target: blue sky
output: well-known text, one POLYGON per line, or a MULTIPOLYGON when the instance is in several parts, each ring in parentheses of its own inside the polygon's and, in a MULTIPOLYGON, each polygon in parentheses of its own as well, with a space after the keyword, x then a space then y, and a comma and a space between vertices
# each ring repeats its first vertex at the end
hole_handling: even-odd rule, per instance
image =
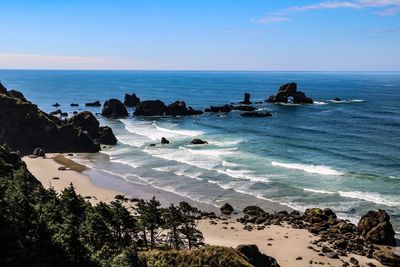
POLYGON ((342 1, 294 0, 158 0, 71 0, 67 1, 49 0, 0 0, 0 68, 67 69, 125 69, 210 70, 400 70, 400 0, 346 0, 342 1))

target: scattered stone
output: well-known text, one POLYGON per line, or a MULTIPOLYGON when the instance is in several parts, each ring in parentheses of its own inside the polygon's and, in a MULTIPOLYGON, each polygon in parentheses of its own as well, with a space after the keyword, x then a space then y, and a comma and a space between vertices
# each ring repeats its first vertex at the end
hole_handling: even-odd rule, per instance
POLYGON ((389 266, 400 266, 400 256, 391 251, 376 250, 373 254, 373 258, 374 258, 383 264, 389 266))
POLYGON ((75 103, 71 103, 70 106, 72 107, 76 107, 80 105, 76 103, 75 103))
POLYGON ((359 261, 353 257, 352 256, 349 260, 350 263, 354 265, 358 265, 359 263, 359 261))
POLYGON ((152 147, 156 146, 156 144, 151 144, 148 146, 152 147))
POLYGON ((54 177, 51 179, 55 180, 59 180, 61 178, 59 177, 54 177))
POLYGON ((124 200, 125 198, 125 196, 120 194, 117 194, 117 196, 116 194, 114 198, 118 200, 124 200))
POLYGON ((58 103, 56 103, 51 106, 55 107, 59 107, 61 105, 58 103))
POLYGON ((296 258, 296 260, 300 260, 304 259, 300 256, 296 258))
POLYGON ((61 166, 57 169, 60 171, 64 171, 68 169, 64 166, 61 166))

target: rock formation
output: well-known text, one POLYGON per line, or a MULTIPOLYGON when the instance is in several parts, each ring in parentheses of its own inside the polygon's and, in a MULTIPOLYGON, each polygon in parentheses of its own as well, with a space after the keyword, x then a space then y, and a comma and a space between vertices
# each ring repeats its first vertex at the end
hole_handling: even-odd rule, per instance
POLYGON ((220 207, 220 210, 222 214, 228 215, 232 214, 233 210, 234 210, 232 206, 228 203, 225 203, 224 205, 220 207))
POLYGON ((113 118, 124 117, 129 115, 125 106, 122 102, 117 99, 109 99, 104 103, 101 115, 106 117, 113 118))
POLYGON ((303 92, 299 91, 297 91, 297 84, 295 83, 287 83, 279 88, 278 93, 275 95, 271 95, 267 100, 267 102, 272 103, 288 103, 289 97, 293 97, 293 103, 298 104, 312 104, 314 100, 306 96, 303 92))
POLYGON ((236 251, 237 251, 244 255, 253 266, 258 267, 280 267, 280 266, 274 258, 261 253, 258 248, 255 244, 252 244, 248 245, 240 245, 236 247, 236 251))
POLYGON ((390 216, 383 210, 379 210, 377 211, 369 211, 364 215, 362 217, 357 226, 359 234, 367 238, 376 244, 396 246, 395 233, 392 226, 390 222, 390 216))
POLYGON ((136 107, 136 105, 140 103, 140 98, 137 97, 135 93, 131 94, 133 95, 127 94, 125 94, 124 101, 125 106, 130 107, 136 107))
POLYGON ((168 140, 164 137, 162 137, 161 140, 161 144, 168 144, 171 142, 168 140))
POLYGON ((232 105, 225 105, 223 106, 210 106, 210 108, 206 108, 205 111, 205 112, 222 113, 226 113, 231 112, 233 108, 232 105))
POLYGON ((159 100, 146 100, 148 101, 143 101, 138 104, 134 113, 135 116, 184 116, 197 115, 202 114, 202 112, 186 106, 186 103, 183 101, 177 101, 167 106, 163 102, 159 100))
POLYGON ((35 148, 40 147, 48 152, 97 152, 100 148, 84 131, 69 124, 64 123, 56 117, 47 114, 39 109, 36 105, 8 95, 7 91, 4 93, 3 85, 0 90, 3 92, 0 96, 0 144, 6 144, 15 149, 25 153, 31 153, 35 148))
POLYGON ((108 145, 114 145, 118 142, 112 131, 112 129, 106 126, 101 128, 99 122, 92 113, 88 111, 84 111, 75 115, 68 120, 67 122, 75 127, 80 128, 86 132, 95 142, 108 145))
POLYGON ((244 100, 239 103, 247 105, 253 104, 252 103, 250 100, 250 94, 246 92, 244 95, 244 100))

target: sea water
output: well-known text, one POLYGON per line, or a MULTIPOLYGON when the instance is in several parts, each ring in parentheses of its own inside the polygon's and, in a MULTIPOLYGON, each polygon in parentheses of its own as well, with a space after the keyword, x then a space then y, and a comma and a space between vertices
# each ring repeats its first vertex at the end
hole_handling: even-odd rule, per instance
POLYGON ((342 217, 355 221, 369 209, 385 209, 391 216, 396 232, 400 231, 400 74, 396 72, 209 72, 169 71, 30 71, 0 70, 0 79, 7 88, 21 91, 31 101, 48 113, 56 109, 51 105, 58 101, 63 112, 90 110, 94 113, 101 113, 101 108, 83 106, 85 102, 115 98, 123 99, 125 93, 136 93, 142 100, 159 99, 168 104, 179 99, 196 109, 203 109, 211 105, 221 105, 241 101, 245 92, 250 92, 252 101, 262 101, 277 91, 280 85, 289 82, 298 82, 298 89, 314 99, 315 105, 274 104, 264 103, 253 105, 262 111, 272 112, 274 116, 266 118, 244 118, 236 111, 226 114, 206 114, 198 116, 165 118, 148 118, 132 117, 133 110, 129 108, 130 116, 122 119, 106 119, 98 116, 101 124, 111 126, 119 141, 117 146, 105 150, 86 159, 85 163, 92 167, 121 177, 134 183, 146 184, 187 197, 196 201, 217 205, 228 202, 239 208, 254 204, 266 207, 270 201, 300 210, 312 207, 330 207, 342 217), (209 141, 209 145, 190 145, 190 140, 200 138, 209 141), (159 145, 162 136, 171 142, 167 145, 159 145), (79 107, 70 107, 70 103, 79 103, 79 107), (342 98, 341 102, 331 101, 336 97, 342 98))

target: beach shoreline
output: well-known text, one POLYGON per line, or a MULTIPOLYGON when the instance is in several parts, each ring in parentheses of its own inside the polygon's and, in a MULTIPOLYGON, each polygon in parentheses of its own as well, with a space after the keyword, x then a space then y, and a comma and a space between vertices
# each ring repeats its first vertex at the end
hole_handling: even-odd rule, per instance
MULTIPOLYGON (((198 222, 198 229, 203 233, 206 244, 230 247, 235 247, 240 244, 256 244, 262 253, 274 257, 281 266, 310 266, 312 261, 315 264, 327 264, 331 266, 342 266, 343 262, 353 257, 359 261, 361 267, 368 263, 372 263, 376 266, 384 266, 376 260, 357 255, 351 254, 340 259, 333 259, 320 255, 320 249, 311 243, 318 238, 304 229, 295 229, 287 225, 280 226, 276 225, 270 225, 261 230, 247 231, 242 224, 236 221, 236 215, 212 219, 203 219, 198 222)), ((147 186, 134 184, 111 175, 102 174, 73 161, 70 156, 66 157, 55 154, 48 154, 47 158, 36 158, 24 157, 23 159, 31 173, 41 182, 44 187, 53 187, 58 193, 72 183, 77 193, 83 196, 93 204, 103 201, 108 203, 114 200, 116 195, 123 195, 127 198, 143 198, 148 199, 154 196, 164 205, 175 204, 181 201, 189 201, 183 197, 147 186), (58 170, 64 166, 67 170, 58 170)), ((204 211, 211 211, 219 215, 219 209, 211 205, 202 206, 197 206, 204 211)), ((133 207, 134 203, 127 201, 123 204, 129 208, 133 207)), ((193 200, 188 202, 193 204, 193 200)))

